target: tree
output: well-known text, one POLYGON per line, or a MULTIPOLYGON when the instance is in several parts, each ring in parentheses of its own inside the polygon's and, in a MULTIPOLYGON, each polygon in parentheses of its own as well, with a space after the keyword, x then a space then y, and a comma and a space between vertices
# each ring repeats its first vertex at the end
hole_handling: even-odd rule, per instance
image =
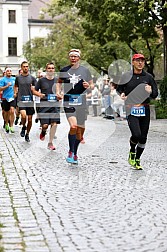
POLYGON ((55 64, 57 68, 56 70, 59 71, 61 67, 68 63, 68 51, 72 48, 80 48, 82 52, 82 58, 86 61, 100 73, 102 70, 107 72, 108 67, 113 60, 122 57, 125 53, 127 58, 129 57, 130 62, 130 54, 128 46, 124 43, 120 42, 121 43, 114 42, 106 44, 103 46, 99 43, 95 41, 95 39, 86 37, 84 27, 83 29, 82 23, 85 22, 85 18, 78 14, 78 9, 74 7, 65 6, 61 7, 58 6, 59 1, 55 0, 50 6, 42 12, 48 14, 52 17, 53 21, 53 25, 51 26, 49 35, 45 38, 36 38, 28 42, 24 47, 24 54, 30 63, 31 68, 35 70, 40 68, 44 68, 47 62, 52 60, 55 64))
MULTIPOLYGON (((101 0, 86 0, 84 1, 80 0, 74 1, 76 0, 60 0, 62 7, 64 4, 72 6, 79 8, 79 13, 83 15, 84 12, 85 21, 83 22, 83 26, 85 30, 85 34, 89 37, 93 38, 97 42, 103 46, 107 44, 112 41, 118 41, 125 42, 134 53, 138 52, 142 52, 146 55, 147 61, 147 67, 149 72, 153 74, 155 58, 160 55, 160 48, 162 45, 162 36, 160 32, 163 31, 164 43, 166 49, 167 43, 167 14, 166 0, 159 1, 151 0, 104 0, 102 3, 101 0), (136 40, 144 42, 142 48, 134 46, 134 41, 136 40)), ((167 72, 167 69, 164 70, 167 72)))

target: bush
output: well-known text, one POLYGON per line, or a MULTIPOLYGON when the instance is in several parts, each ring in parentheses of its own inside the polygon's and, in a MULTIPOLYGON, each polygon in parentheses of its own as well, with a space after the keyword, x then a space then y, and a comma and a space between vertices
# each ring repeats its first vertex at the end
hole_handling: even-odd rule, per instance
POLYGON ((167 103, 163 103, 161 99, 159 100, 151 100, 151 103, 149 104, 155 105, 156 117, 158 119, 167 119, 167 103))
POLYGON ((160 82, 160 89, 159 87, 160 90, 161 102, 165 104, 166 104, 167 100, 167 75, 165 76, 164 77, 160 82))

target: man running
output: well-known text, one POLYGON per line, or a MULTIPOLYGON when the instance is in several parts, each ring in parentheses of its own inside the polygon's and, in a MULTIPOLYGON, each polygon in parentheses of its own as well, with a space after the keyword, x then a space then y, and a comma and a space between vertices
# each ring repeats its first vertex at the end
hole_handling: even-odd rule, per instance
POLYGON ((12 76, 12 69, 8 67, 5 69, 6 75, 1 79, 0 84, 0 91, 3 91, 2 100, 2 105, 4 112, 5 129, 8 134, 9 132, 14 133, 13 122, 14 124, 14 114, 16 106, 16 100, 14 96, 14 91, 15 77, 12 76))
POLYGON ((69 149, 68 156, 66 159, 67 162, 75 164, 78 164, 77 150, 80 143, 83 138, 83 135, 85 130, 86 108, 86 95, 85 91, 93 82, 90 71, 85 67, 80 65, 80 61, 81 53, 79 49, 71 49, 69 52, 69 57, 70 65, 66 66, 61 69, 59 79, 56 88, 56 94, 59 99, 62 99, 62 93, 61 95, 62 87, 62 83, 64 86, 64 109, 70 128, 68 136, 69 144, 69 149))
POLYGON ((117 90, 124 101, 125 99, 125 105, 128 123, 131 132, 130 143, 130 149, 128 161, 130 165, 140 170, 142 167, 140 164, 140 158, 145 148, 150 121, 150 110, 149 103, 151 98, 155 99, 158 95, 158 91, 156 83, 151 74, 147 73, 143 69, 145 65, 145 59, 144 55, 140 54, 134 54, 132 58, 133 71, 127 72, 122 78, 121 83, 123 83, 123 80, 129 80, 124 84, 118 85, 117 90))
POLYGON ((41 127, 42 125, 42 130, 40 134, 40 141, 44 141, 46 133, 46 129, 47 131, 49 124, 50 126, 48 149, 51 150, 55 150, 55 146, 53 144, 53 140, 56 132, 57 126, 57 124, 60 124, 60 116, 57 99, 56 98, 56 85, 55 72, 55 68, 54 63, 51 62, 46 64, 46 76, 39 79, 37 83, 35 88, 38 92, 39 89, 44 95, 45 93, 45 97, 41 98, 41 99, 40 103, 37 103, 38 117, 40 119, 41 127))
POLYGON ((21 64, 22 73, 18 76, 16 77, 14 89, 15 95, 17 95, 17 105, 18 105, 21 116, 22 128, 20 133, 21 137, 25 137, 25 141, 30 142, 29 135, 32 125, 32 117, 35 112, 34 108, 33 95, 33 94, 42 97, 44 95, 36 91, 35 90, 36 79, 31 75, 29 73, 29 66, 27 61, 23 61, 21 64))

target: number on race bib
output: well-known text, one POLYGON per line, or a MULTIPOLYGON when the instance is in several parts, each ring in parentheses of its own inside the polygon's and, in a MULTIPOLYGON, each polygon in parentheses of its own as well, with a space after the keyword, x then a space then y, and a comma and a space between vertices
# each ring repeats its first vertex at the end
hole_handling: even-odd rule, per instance
POLYGON ((131 109, 131 115, 136 116, 145 116, 145 107, 143 106, 133 106, 131 109))
POLYGON ((53 102, 57 100, 56 95, 54 94, 48 94, 48 96, 47 97, 49 102, 53 102))
POLYGON ((70 95, 69 98, 69 105, 82 105, 82 96, 78 94, 74 94, 76 95, 70 95))
POLYGON ((23 101, 21 102, 31 102, 32 100, 30 95, 25 95, 27 96, 22 96, 21 100, 23 101))

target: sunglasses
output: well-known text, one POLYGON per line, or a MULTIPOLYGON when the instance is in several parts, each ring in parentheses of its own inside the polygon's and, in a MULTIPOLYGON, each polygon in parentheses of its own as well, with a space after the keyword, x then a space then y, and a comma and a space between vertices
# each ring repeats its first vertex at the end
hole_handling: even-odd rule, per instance
POLYGON ((145 62, 145 59, 139 58, 138 59, 134 59, 134 61, 139 62, 145 62))
POLYGON ((53 67, 49 67, 46 69, 56 69, 53 67))

